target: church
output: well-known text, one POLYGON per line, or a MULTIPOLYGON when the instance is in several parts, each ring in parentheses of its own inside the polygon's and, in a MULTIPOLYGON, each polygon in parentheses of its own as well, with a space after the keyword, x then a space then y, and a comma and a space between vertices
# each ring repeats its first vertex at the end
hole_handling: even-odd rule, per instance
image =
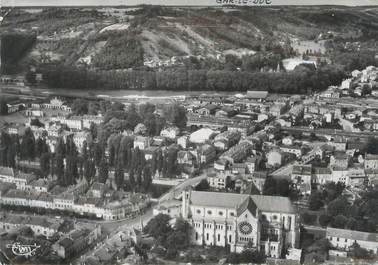
POLYGON ((217 192, 206 192, 187 190, 183 191, 182 202, 182 217, 192 225, 192 243, 196 245, 217 246, 228 247, 231 252, 242 252, 245 247, 251 248, 264 252, 266 256, 274 258, 280 258, 285 249, 298 247, 299 243, 299 218, 291 202, 287 197, 225 193, 217 192))

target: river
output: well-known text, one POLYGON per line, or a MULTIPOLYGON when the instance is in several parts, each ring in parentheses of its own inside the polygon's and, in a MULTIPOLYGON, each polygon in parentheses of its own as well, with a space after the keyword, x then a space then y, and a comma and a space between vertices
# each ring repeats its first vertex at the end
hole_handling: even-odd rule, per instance
POLYGON ((74 89, 52 89, 37 87, 32 88, 25 86, 8 86, 0 84, 0 95, 2 91, 5 94, 12 90, 14 94, 18 93, 27 95, 52 96, 85 97, 93 97, 112 100, 113 99, 122 100, 149 100, 153 99, 158 100, 183 100, 187 97, 194 96, 217 96, 228 97, 237 95, 240 96, 245 93, 235 91, 227 92, 203 91, 179 91, 157 90, 98 90, 82 89, 78 90, 74 89))
POLYGON ((132 99, 143 98, 170 98, 168 97, 177 98, 182 97, 203 95, 222 96, 233 96, 239 93, 235 91, 229 92, 202 91, 179 91, 157 90, 85 90, 63 89, 34 89, 32 90, 45 94, 55 94, 62 95, 83 97, 88 96, 95 96, 99 98, 128 98, 132 99))

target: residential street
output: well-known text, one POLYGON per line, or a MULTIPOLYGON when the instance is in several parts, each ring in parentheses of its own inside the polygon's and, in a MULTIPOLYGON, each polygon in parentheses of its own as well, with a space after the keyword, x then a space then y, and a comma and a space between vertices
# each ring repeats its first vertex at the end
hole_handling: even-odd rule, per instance
POLYGON ((202 173, 201 175, 193 178, 188 179, 176 186, 172 188, 166 193, 161 196, 159 200, 159 202, 161 202, 174 199, 177 196, 186 188, 189 186, 192 186, 198 184, 202 179, 206 179, 207 177, 206 173, 202 173))
POLYGON ((116 221, 101 222, 102 230, 106 237, 103 241, 97 244, 94 248, 90 248, 87 252, 81 254, 79 258, 74 262, 78 264, 81 260, 85 260, 85 258, 91 255, 99 248, 110 240, 120 231, 124 231, 128 228, 132 228, 133 227, 139 229, 141 229, 141 225, 145 225, 153 216, 152 208, 150 208, 147 212, 142 215, 132 219, 116 221))

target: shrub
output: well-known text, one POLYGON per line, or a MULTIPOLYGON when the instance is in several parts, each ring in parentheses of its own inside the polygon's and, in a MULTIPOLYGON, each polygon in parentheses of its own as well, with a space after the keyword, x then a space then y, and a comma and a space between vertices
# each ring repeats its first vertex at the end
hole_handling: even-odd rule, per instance
POLYGON ((317 216, 309 213, 307 212, 306 212, 302 214, 302 219, 305 224, 309 224, 310 225, 315 223, 317 219, 317 216))
POLYGON ((319 224, 324 227, 325 227, 332 221, 332 217, 324 214, 322 214, 321 216, 320 214, 319 220, 319 224))

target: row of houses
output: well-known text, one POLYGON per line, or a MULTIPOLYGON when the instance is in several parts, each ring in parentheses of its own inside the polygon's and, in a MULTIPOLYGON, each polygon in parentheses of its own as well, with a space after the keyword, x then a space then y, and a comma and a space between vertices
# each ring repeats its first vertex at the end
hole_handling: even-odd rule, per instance
POLYGON ((100 125, 103 121, 103 117, 102 116, 88 115, 84 115, 82 116, 76 116, 68 117, 62 116, 52 117, 51 120, 52 121, 58 122, 67 126, 69 129, 74 130, 78 130, 89 129, 92 123, 96 125, 100 125))
POLYGON ((39 193, 31 191, 26 191, 14 189, 10 189, 5 193, 1 195, 0 201, 1 205, 28 207, 29 208, 36 208, 74 212, 80 215, 92 216, 97 218, 101 218, 105 220, 117 220, 126 218, 143 210, 149 205, 149 197, 146 195, 138 194, 139 200, 137 201, 131 201, 129 196, 126 194, 124 198, 113 200, 107 200, 99 198, 90 198, 83 196, 77 198, 72 194, 65 192, 61 194, 55 195, 45 192, 39 193))
POLYGON ((56 97, 55 97, 51 99, 49 103, 41 102, 43 103, 37 102, 31 102, 29 105, 30 108, 35 110, 46 109, 50 109, 61 110, 69 112, 71 112, 71 107, 70 107, 62 100, 56 97))
POLYGON ((0 200, 1 204, 6 205, 57 210, 71 211, 83 215, 91 215, 108 220, 122 219, 136 212, 143 210, 149 203, 149 196, 141 194, 122 193, 108 190, 104 184, 96 182, 89 187, 85 180, 83 180, 77 184, 67 188, 63 188, 55 184, 54 180, 44 179, 38 179, 32 174, 28 174, 20 172, 15 173, 12 168, 0 167, 0 200))
POLYGON ((302 192, 307 194, 311 193, 311 185, 321 185, 332 182, 338 182, 343 183, 347 186, 358 187, 362 187, 366 184, 376 184, 378 175, 378 170, 373 168, 369 169, 364 168, 362 164, 353 165, 346 167, 341 166, 321 167, 317 167, 310 165, 312 164, 306 165, 303 164, 299 165, 293 165, 291 175, 291 181, 298 186, 302 192))
POLYGON ((44 217, 38 216, 34 216, 28 215, 30 216, 12 215, 8 215, 4 214, 0 216, 0 230, 7 232, 13 232, 18 231, 21 227, 26 227, 30 228, 33 232, 35 236, 43 235, 47 238, 51 237, 55 234, 59 232, 63 222, 62 220, 54 219, 48 219, 44 217))
POLYGON ((347 257, 347 251, 349 251, 358 244, 361 247, 375 254, 378 254, 378 234, 374 233, 363 232, 344 229, 334 228, 328 227, 326 230, 326 237, 329 241, 332 247, 339 251, 330 251, 330 255, 335 256, 347 257))

